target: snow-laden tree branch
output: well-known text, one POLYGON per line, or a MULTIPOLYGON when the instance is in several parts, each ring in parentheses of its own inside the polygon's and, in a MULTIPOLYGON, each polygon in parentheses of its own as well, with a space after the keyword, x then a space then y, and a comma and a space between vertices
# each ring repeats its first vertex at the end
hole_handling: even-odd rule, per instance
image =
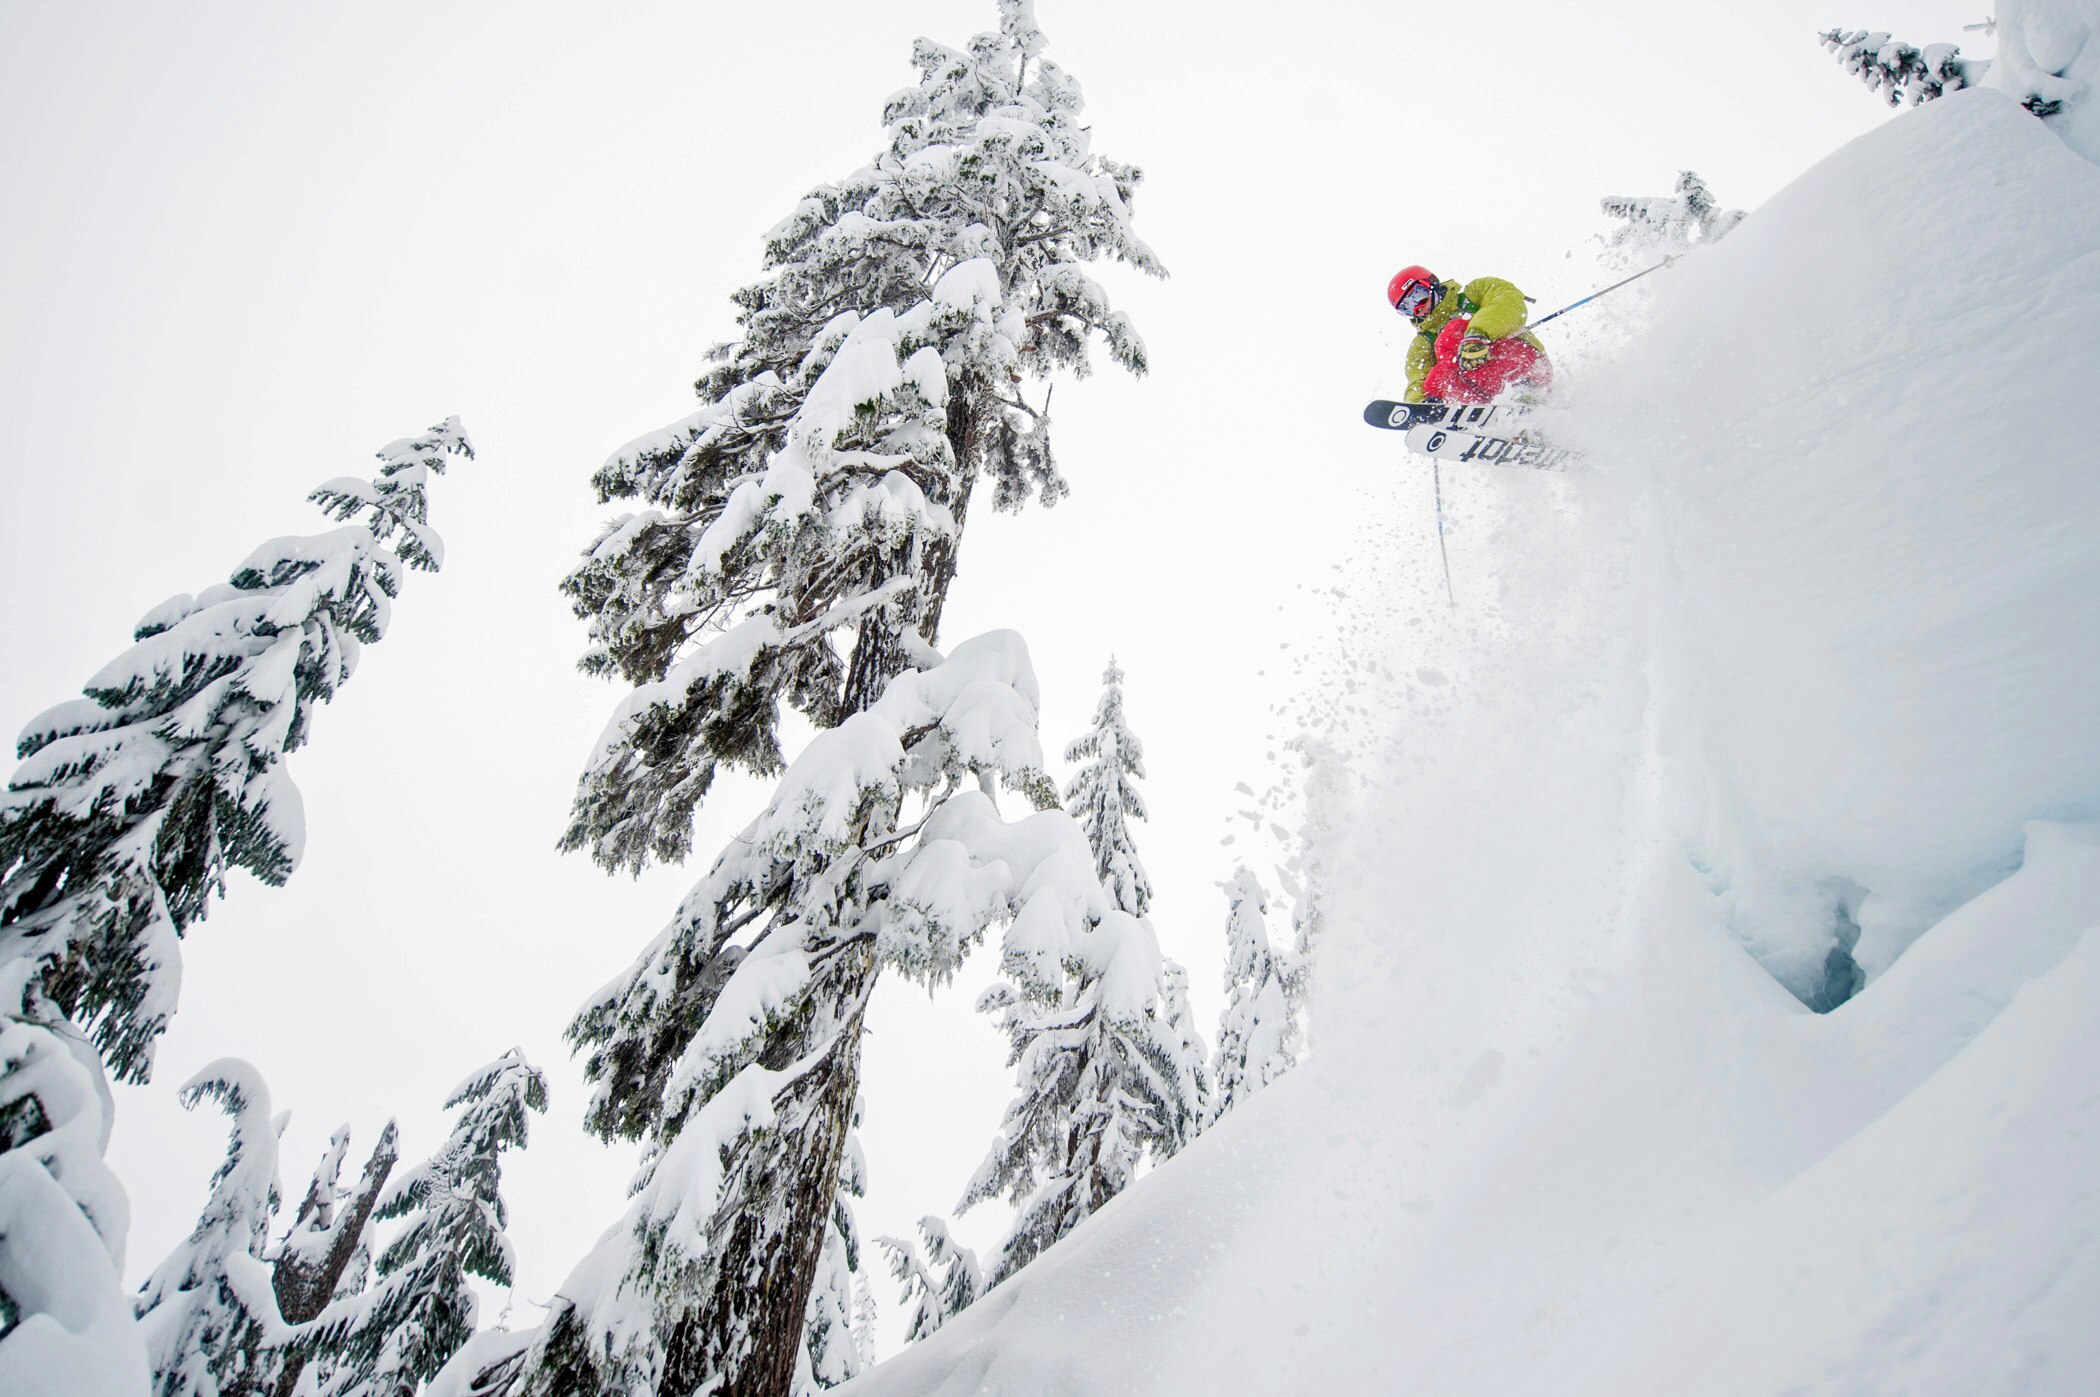
POLYGON ((887 1255, 893 1277, 901 1284, 900 1302, 908 1307, 907 1340, 914 1343, 936 1332, 945 1322, 979 1299, 987 1283, 974 1251, 956 1242, 943 1218, 928 1215, 918 1222, 923 1247, 909 1239, 886 1237, 876 1239, 887 1255))

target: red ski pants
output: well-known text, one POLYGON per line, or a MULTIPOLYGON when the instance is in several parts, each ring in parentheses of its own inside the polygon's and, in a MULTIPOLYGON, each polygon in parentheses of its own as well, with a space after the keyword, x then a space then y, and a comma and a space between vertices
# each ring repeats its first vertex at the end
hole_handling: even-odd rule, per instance
POLYGON ((1474 370, 1462 371, 1456 363, 1457 346, 1466 333, 1467 320, 1455 317, 1436 338, 1437 361, 1422 382, 1425 395, 1433 399, 1464 404, 1483 404, 1491 401, 1512 385, 1520 383, 1543 387, 1551 380, 1551 367, 1542 352, 1527 342, 1513 337, 1491 342, 1488 358, 1474 370))

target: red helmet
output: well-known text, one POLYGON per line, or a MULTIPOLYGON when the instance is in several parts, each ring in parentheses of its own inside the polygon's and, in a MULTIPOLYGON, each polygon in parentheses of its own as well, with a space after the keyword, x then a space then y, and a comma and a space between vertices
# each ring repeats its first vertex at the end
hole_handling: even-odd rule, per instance
POLYGON ((1387 293, 1389 304, 1418 323, 1427 316, 1441 298, 1439 282, 1433 274, 1419 264, 1403 268, 1389 280, 1387 293))

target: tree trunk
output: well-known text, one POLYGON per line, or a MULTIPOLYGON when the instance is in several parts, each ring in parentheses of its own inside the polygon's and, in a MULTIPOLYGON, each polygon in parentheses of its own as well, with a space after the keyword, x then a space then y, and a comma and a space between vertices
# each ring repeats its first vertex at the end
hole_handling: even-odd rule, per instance
POLYGON ((948 502, 955 528, 948 539, 929 550, 927 598, 919 628, 922 639, 929 645, 937 643, 938 630, 947 593, 957 574, 961 537, 978 469, 975 457, 977 426, 982 414, 976 401, 979 387, 966 381, 952 393, 948 408, 947 434, 956 459, 959 482, 953 499, 948 502))
MULTIPOLYGON (((303 1265, 300 1256, 288 1250, 273 1267, 272 1282, 281 1316, 289 1324, 302 1324, 315 1318, 328 1304, 357 1246, 398 1156, 398 1135, 395 1122, 387 1121, 344 1213, 335 1221, 329 1247, 316 1265, 303 1265)), ((296 1347, 288 1352, 274 1391, 275 1397, 291 1397, 305 1366, 308 1354, 296 1347)))
POLYGON ((789 1397, 802 1345, 804 1324, 828 1222, 834 1209, 857 1096, 864 1012, 877 969, 871 946, 864 941, 840 953, 835 991, 849 1007, 824 1057, 775 1097, 779 1129, 753 1144, 755 1172, 742 1194, 766 1200, 768 1206, 743 1209, 732 1218, 720 1252, 720 1270, 704 1308, 686 1313, 667 1337, 658 1397, 689 1397, 710 1378, 719 1380, 718 1397, 789 1397))
POLYGON ((800 1171, 789 1183, 789 1226, 780 1242, 788 1265, 775 1303, 763 1306, 765 1327, 756 1337, 755 1351, 766 1359, 763 1368, 754 1363, 752 1392, 770 1397, 787 1397, 791 1393, 811 1295, 829 1221, 835 1210, 845 1150, 851 1133, 861 1065, 861 1039, 867 998, 878 969, 870 944, 864 942, 848 954, 854 963, 844 969, 842 991, 854 1006, 816 1078, 807 1129, 802 1137, 808 1163, 821 1164, 821 1174, 800 1171))
MULTIPOLYGON (((719 1377, 718 1397, 790 1397, 808 1306, 852 1128, 861 1062, 860 1038, 866 1005, 879 969, 872 945, 865 938, 836 952, 832 983, 819 992, 819 1003, 841 1006, 833 1040, 824 1057, 795 1080, 775 1103, 782 1126, 758 1147, 767 1154, 745 1196, 779 1201, 778 1224, 751 1208, 736 1216, 720 1256, 720 1269, 707 1307, 686 1313, 667 1334, 658 1397, 688 1397, 711 1377, 719 1377), (746 1336, 740 1353, 725 1347, 739 1334, 746 1336)), ((922 559, 925 602, 917 630, 928 644, 936 643, 942 606, 956 574, 960 535, 977 469, 974 449, 980 412, 971 383, 957 384, 948 407, 947 431, 959 480, 949 504, 956 530, 922 559)), ((844 717, 867 709, 905 664, 900 639, 880 617, 864 620, 850 660, 842 707, 844 717)), ((894 828, 898 812, 890 809, 886 821, 869 820, 894 828)))

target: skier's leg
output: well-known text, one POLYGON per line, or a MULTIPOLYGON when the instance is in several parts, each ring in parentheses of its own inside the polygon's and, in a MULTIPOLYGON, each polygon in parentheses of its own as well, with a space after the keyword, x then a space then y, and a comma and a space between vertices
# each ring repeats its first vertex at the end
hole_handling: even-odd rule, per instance
POLYGON ((1530 345, 1515 339, 1504 339, 1493 343, 1487 360, 1469 375, 1470 383, 1489 398, 1496 397, 1512 384, 1526 379, 1541 357, 1530 345))
POLYGON ((1454 365, 1440 363, 1431 368, 1424 380, 1423 386, 1424 394, 1432 400, 1466 402, 1471 400, 1463 395, 1465 391, 1463 382, 1454 365))

